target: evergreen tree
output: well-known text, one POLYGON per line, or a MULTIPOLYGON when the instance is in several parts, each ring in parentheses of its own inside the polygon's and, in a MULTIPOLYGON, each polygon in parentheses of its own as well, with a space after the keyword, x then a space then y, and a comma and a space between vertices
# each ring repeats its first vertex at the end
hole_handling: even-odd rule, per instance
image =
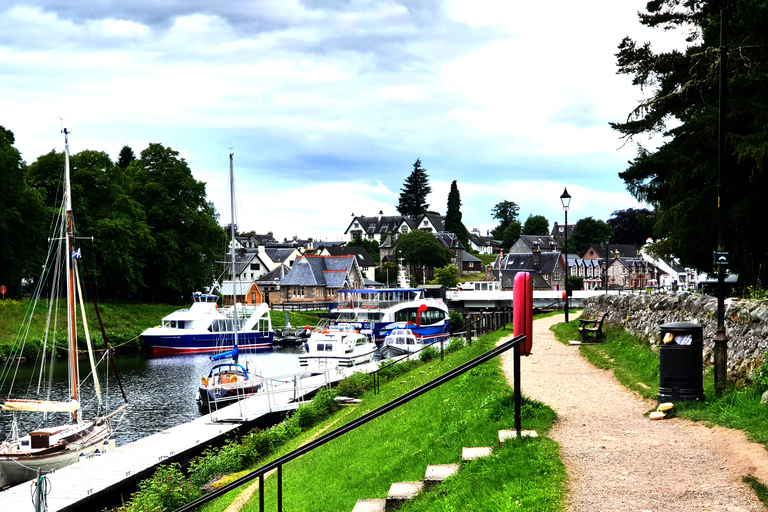
POLYGON ((456 180, 454 180, 451 185, 450 191, 448 196, 447 209, 445 220, 445 227, 446 231, 453 233, 457 236, 467 250, 469 246, 468 241, 468 232, 462 222, 461 204, 461 200, 456 180))
POLYGON ((421 162, 418 158, 413 165, 413 170, 406 180, 399 196, 399 203, 397 209, 400 214, 406 217, 415 217, 423 214, 428 211, 429 206, 426 202, 426 198, 431 191, 428 180, 428 176, 425 169, 421 167, 421 162))
POLYGON ((619 73, 630 75, 646 96, 625 121, 610 124, 630 141, 635 135, 664 134, 665 141, 656 152, 639 146, 637 156, 620 176, 634 197, 654 207, 653 230, 655 236, 664 240, 654 247, 657 255, 678 257, 683 265, 710 271, 713 267, 713 251, 717 249, 719 94, 721 6, 727 8, 727 85, 725 166, 720 197, 724 223, 722 227, 726 250, 731 252, 731 271, 740 274, 740 281, 750 285, 768 281, 768 238, 754 235, 764 231, 768 218, 754 213, 761 211, 765 201, 762 195, 768 188, 768 53, 768 5, 767 0, 702 1, 657 0, 647 3, 646 11, 639 14, 641 24, 664 30, 680 30, 687 34, 687 49, 655 53, 649 43, 641 44, 624 37, 617 54, 619 73), (668 128, 665 122, 674 118, 674 127, 668 128))
POLYGON ((601 220, 596 220, 591 217, 586 217, 578 221, 574 228, 572 236, 568 238, 569 253, 579 255, 583 254, 590 245, 597 245, 604 243, 605 235, 610 236, 613 240, 613 231, 610 225, 601 220))
POLYGON ((126 145, 121 150, 119 154, 118 160, 116 164, 120 169, 125 170, 136 158, 132 148, 126 145))

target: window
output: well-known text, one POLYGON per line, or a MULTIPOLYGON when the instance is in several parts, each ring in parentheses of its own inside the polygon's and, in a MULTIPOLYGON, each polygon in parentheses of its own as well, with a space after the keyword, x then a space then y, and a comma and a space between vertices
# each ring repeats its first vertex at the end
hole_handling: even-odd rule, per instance
POLYGON ((251 263, 250 267, 252 271, 253 270, 260 270, 260 263, 251 263))

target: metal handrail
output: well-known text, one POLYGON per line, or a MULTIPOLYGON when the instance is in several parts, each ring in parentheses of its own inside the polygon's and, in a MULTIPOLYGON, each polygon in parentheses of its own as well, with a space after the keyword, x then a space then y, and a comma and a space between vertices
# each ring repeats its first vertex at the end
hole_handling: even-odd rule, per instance
POLYGON ((525 335, 520 335, 504 343, 436 378, 415 389, 329 433, 322 436, 273 461, 227 485, 208 494, 201 498, 178 509, 174 512, 190 512, 257 478, 259 479, 259 510, 263 512, 264 508, 264 475, 273 470, 277 469, 278 479, 278 512, 282 512, 282 466, 287 463, 371 421, 376 418, 401 406, 429 391, 513 348, 515 360, 514 369, 515 427, 519 438, 521 433, 520 411, 521 407, 520 372, 520 346, 525 340, 525 335))

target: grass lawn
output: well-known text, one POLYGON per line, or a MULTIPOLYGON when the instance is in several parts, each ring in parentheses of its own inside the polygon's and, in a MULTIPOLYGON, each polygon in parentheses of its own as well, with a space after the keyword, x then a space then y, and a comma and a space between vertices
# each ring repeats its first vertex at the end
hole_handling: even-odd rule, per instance
MULTIPOLYGON (((423 480, 427 465, 460 462, 462 446, 496 446, 499 429, 514 429, 513 394, 500 368, 500 361, 496 358, 439 387, 286 465, 283 469, 283 509, 287 511, 336 511, 351 510, 359 498, 384 498, 393 482, 423 480)), ((510 441, 488 458, 469 463, 456 475, 406 506, 405 510, 512 510, 558 511, 563 509, 566 474, 559 457, 559 446, 544 436, 556 418, 554 412, 546 405, 524 399, 522 415, 523 428, 537 430, 542 437, 510 441)), ((405 374, 383 383, 379 396, 366 391, 361 404, 349 406, 319 425, 286 444, 270 456, 271 460, 326 432, 338 427, 380 406, 493 347, 500 338, 511 335, 511 330, 502 330, 483 337, 468 347, 446 354, 445 361, 432 360, 405 374)), ((276 480, 274 476, 266 480, 266 510, 276 510, 276 480)), ((235 497, 228 496, 205 506, 204 511, 222 511, 235 497)), ((241 510, 258 511, 258 492, 241 510)))

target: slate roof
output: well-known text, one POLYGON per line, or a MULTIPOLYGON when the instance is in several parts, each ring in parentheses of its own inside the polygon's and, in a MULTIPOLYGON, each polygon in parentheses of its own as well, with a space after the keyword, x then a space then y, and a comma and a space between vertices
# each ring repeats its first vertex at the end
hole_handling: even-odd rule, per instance
POLYGON ((434 234, 438 241, 445 247, 450 249, 463 250, 465 249, 463 245, 456 235, 452 233, 446 232, 439 232, 434 234))
POLYGON ((542 235, 521 235, 519 239, 522 242, 532 250, 533 250, 537 243, 541 251, 561 251, 561 247, 552 236, 542 235))
POLYGON ((257 279, 254 281, 259 285, 269 285, 271 286, 280 284, 281 280, 290 272, 290 268, 284 264, 280 264, 271 271, 257 279))
MULTIPOLYGON (((499 268, 499 260, 501 259, 501 268, 504 270, 527 270, 534 271, 533 258, 533 253, 513 253, 505 254, 502 258, 497 258, 493 265, 495 270, 499 268)), ((539 272, 546 274, 553 273, 561 258, 561 253, 557 252, 542 252, 540 255, 540 268, 539 272)))
MULTIPOLYGON (((220 297, 231 297, 233 293, 233 281, 223 281, 220 286, 216 289, 220 297)), ((242 296, 246 295, 252 286, 252 282, 237 281, 234 287, 237 296, 242 296)))
MULTIPOLYGON (((532 277, 534 289, 550 289, 551 285, 547 282, 541 274, 530 269, 521 269, 517 270, 511 269, 501 270, 502 276, 502 289, 514 289, 514 279, 517 273, 522 272, 529 272, 532 277)), ((498 272, 497 270, 493 272, 498 281, 498 272)))
POLYGON ((481 260, 465 250, 463 253, 462 260, 464 262, 479 262, 483 261, 481 260))
POLYGON ((444 216, 432 214, 426 214, 415 217, 404 217, 400 215, 390 216, 386 216, 382 215, 370 217, 362 216, 355 216, 345 231, 345 235, 353 229, 359 229, 369 235, 378 235, 385 234, 389 231, 395 231, 405 221, 411 230, 419 229, 426 217, 434 227, 436 231, 444 231, 444 216), (355 222, 360 223, 360 228, 352 228, 355 222))
POLYGON ((369 267, 376 266, 375 262, 363 247, 332 246, 326 248, 330 256, 337 256, 348 255, 355 256, 360 267, 369 267))
POLYGON ((330 288, 343 288, 348 274, 355 270, 356 258, 352 256, 310 256, 306 255, 296 260, 293 267, 280 283, 281 286, 324 286, 330 288))
POLYGON ((295 250, 294 248, 270 248, 265 248, 265 252, 274 263, 283 263, 288 260, 295 250))

